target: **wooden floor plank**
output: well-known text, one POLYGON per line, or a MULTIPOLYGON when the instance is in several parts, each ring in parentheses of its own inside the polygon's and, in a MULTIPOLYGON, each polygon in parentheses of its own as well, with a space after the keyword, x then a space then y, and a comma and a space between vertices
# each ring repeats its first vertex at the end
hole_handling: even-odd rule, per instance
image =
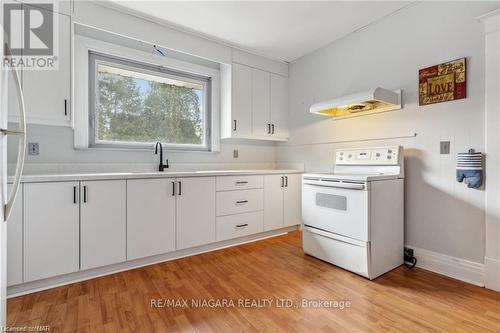
POLYGON ((8 302, 8 326, 49 326, 52 332, 401 332, 500 332, 500 294, 426 271, 401 267, 375 280, 371 281, 304 254, 301 249, 301 233, 295 232, 287 235, 106 276, 11 299, 8 302), (302 300, 350 301, 351 306, 347 308, 303 308, 299 306, 302 300), (190 300, 210 300, 233 300, 235 307, 211 307, 195 308, 190 300), (188 300, 188 307, 151 307, 151 299, 188 300), (273 305, 259 308, 237 306, 240 299, 254 300, 268 299, 273 301, 273 305), (292 300, 295 306, 289 308, 277 306, 277 299, 292 300))

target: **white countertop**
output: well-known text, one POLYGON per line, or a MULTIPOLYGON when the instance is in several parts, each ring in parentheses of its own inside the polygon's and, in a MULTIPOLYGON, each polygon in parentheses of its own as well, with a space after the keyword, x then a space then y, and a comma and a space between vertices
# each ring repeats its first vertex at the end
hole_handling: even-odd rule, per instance
MULTIPOLYGON (((154 172, 103 173, 89 173, 67 174, 27 174, 22 176, 21 182, 25 183, 36 182, 67 181, 107 180, 122 179, 133 179, 156 178, 190 177, 217 176, 230 176, 253 175, 280 174, 302 173, 302 171, 291 169, 269 169, 265 170, 221 170, 187 171, 176 171, 154 172)), ((7 182, 12 182, 13 177, 9 177, 7 182)))

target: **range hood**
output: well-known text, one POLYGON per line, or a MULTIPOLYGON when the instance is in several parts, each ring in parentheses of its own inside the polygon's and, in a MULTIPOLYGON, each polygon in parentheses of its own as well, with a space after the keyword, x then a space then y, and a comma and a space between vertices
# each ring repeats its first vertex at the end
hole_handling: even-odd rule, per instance
POLYGON ((334 99, 313 104, 310 108, 310 112, 313 113, 336 118, 344 118, 394 110, 401 109, 401 90, 393 91, 378 87, 372 90, 353 94, 334 99))

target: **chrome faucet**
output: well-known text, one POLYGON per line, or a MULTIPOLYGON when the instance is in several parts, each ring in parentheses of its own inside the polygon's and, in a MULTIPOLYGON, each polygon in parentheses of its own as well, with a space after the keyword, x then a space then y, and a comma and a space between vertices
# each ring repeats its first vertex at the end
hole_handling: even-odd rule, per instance
POLYGON ((160 159, 158 171, 163 172, 165 168, 169 168, 169 163, 167 158, 166 163, 167 164, 163 164, 163 151, 162 144, 161 142, 157 142, 155 148, 155 154, 158 154, 158 146, 160 149, 160 155, 159 157, 160 159))

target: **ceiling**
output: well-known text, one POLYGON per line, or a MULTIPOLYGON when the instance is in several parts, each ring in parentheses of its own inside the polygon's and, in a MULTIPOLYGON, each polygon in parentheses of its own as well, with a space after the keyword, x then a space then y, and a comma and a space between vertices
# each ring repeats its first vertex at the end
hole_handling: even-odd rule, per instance
POLYGON ((134 1, 110 0, 117 5, 166 23, 186 31, 195 32, 211 39, 219 41, 275 59, 291 61, 311 52, 407 6, 410 2, 394 1, 390 2, 376 1, 357 2, 337 1, 185 1, 134 1))

